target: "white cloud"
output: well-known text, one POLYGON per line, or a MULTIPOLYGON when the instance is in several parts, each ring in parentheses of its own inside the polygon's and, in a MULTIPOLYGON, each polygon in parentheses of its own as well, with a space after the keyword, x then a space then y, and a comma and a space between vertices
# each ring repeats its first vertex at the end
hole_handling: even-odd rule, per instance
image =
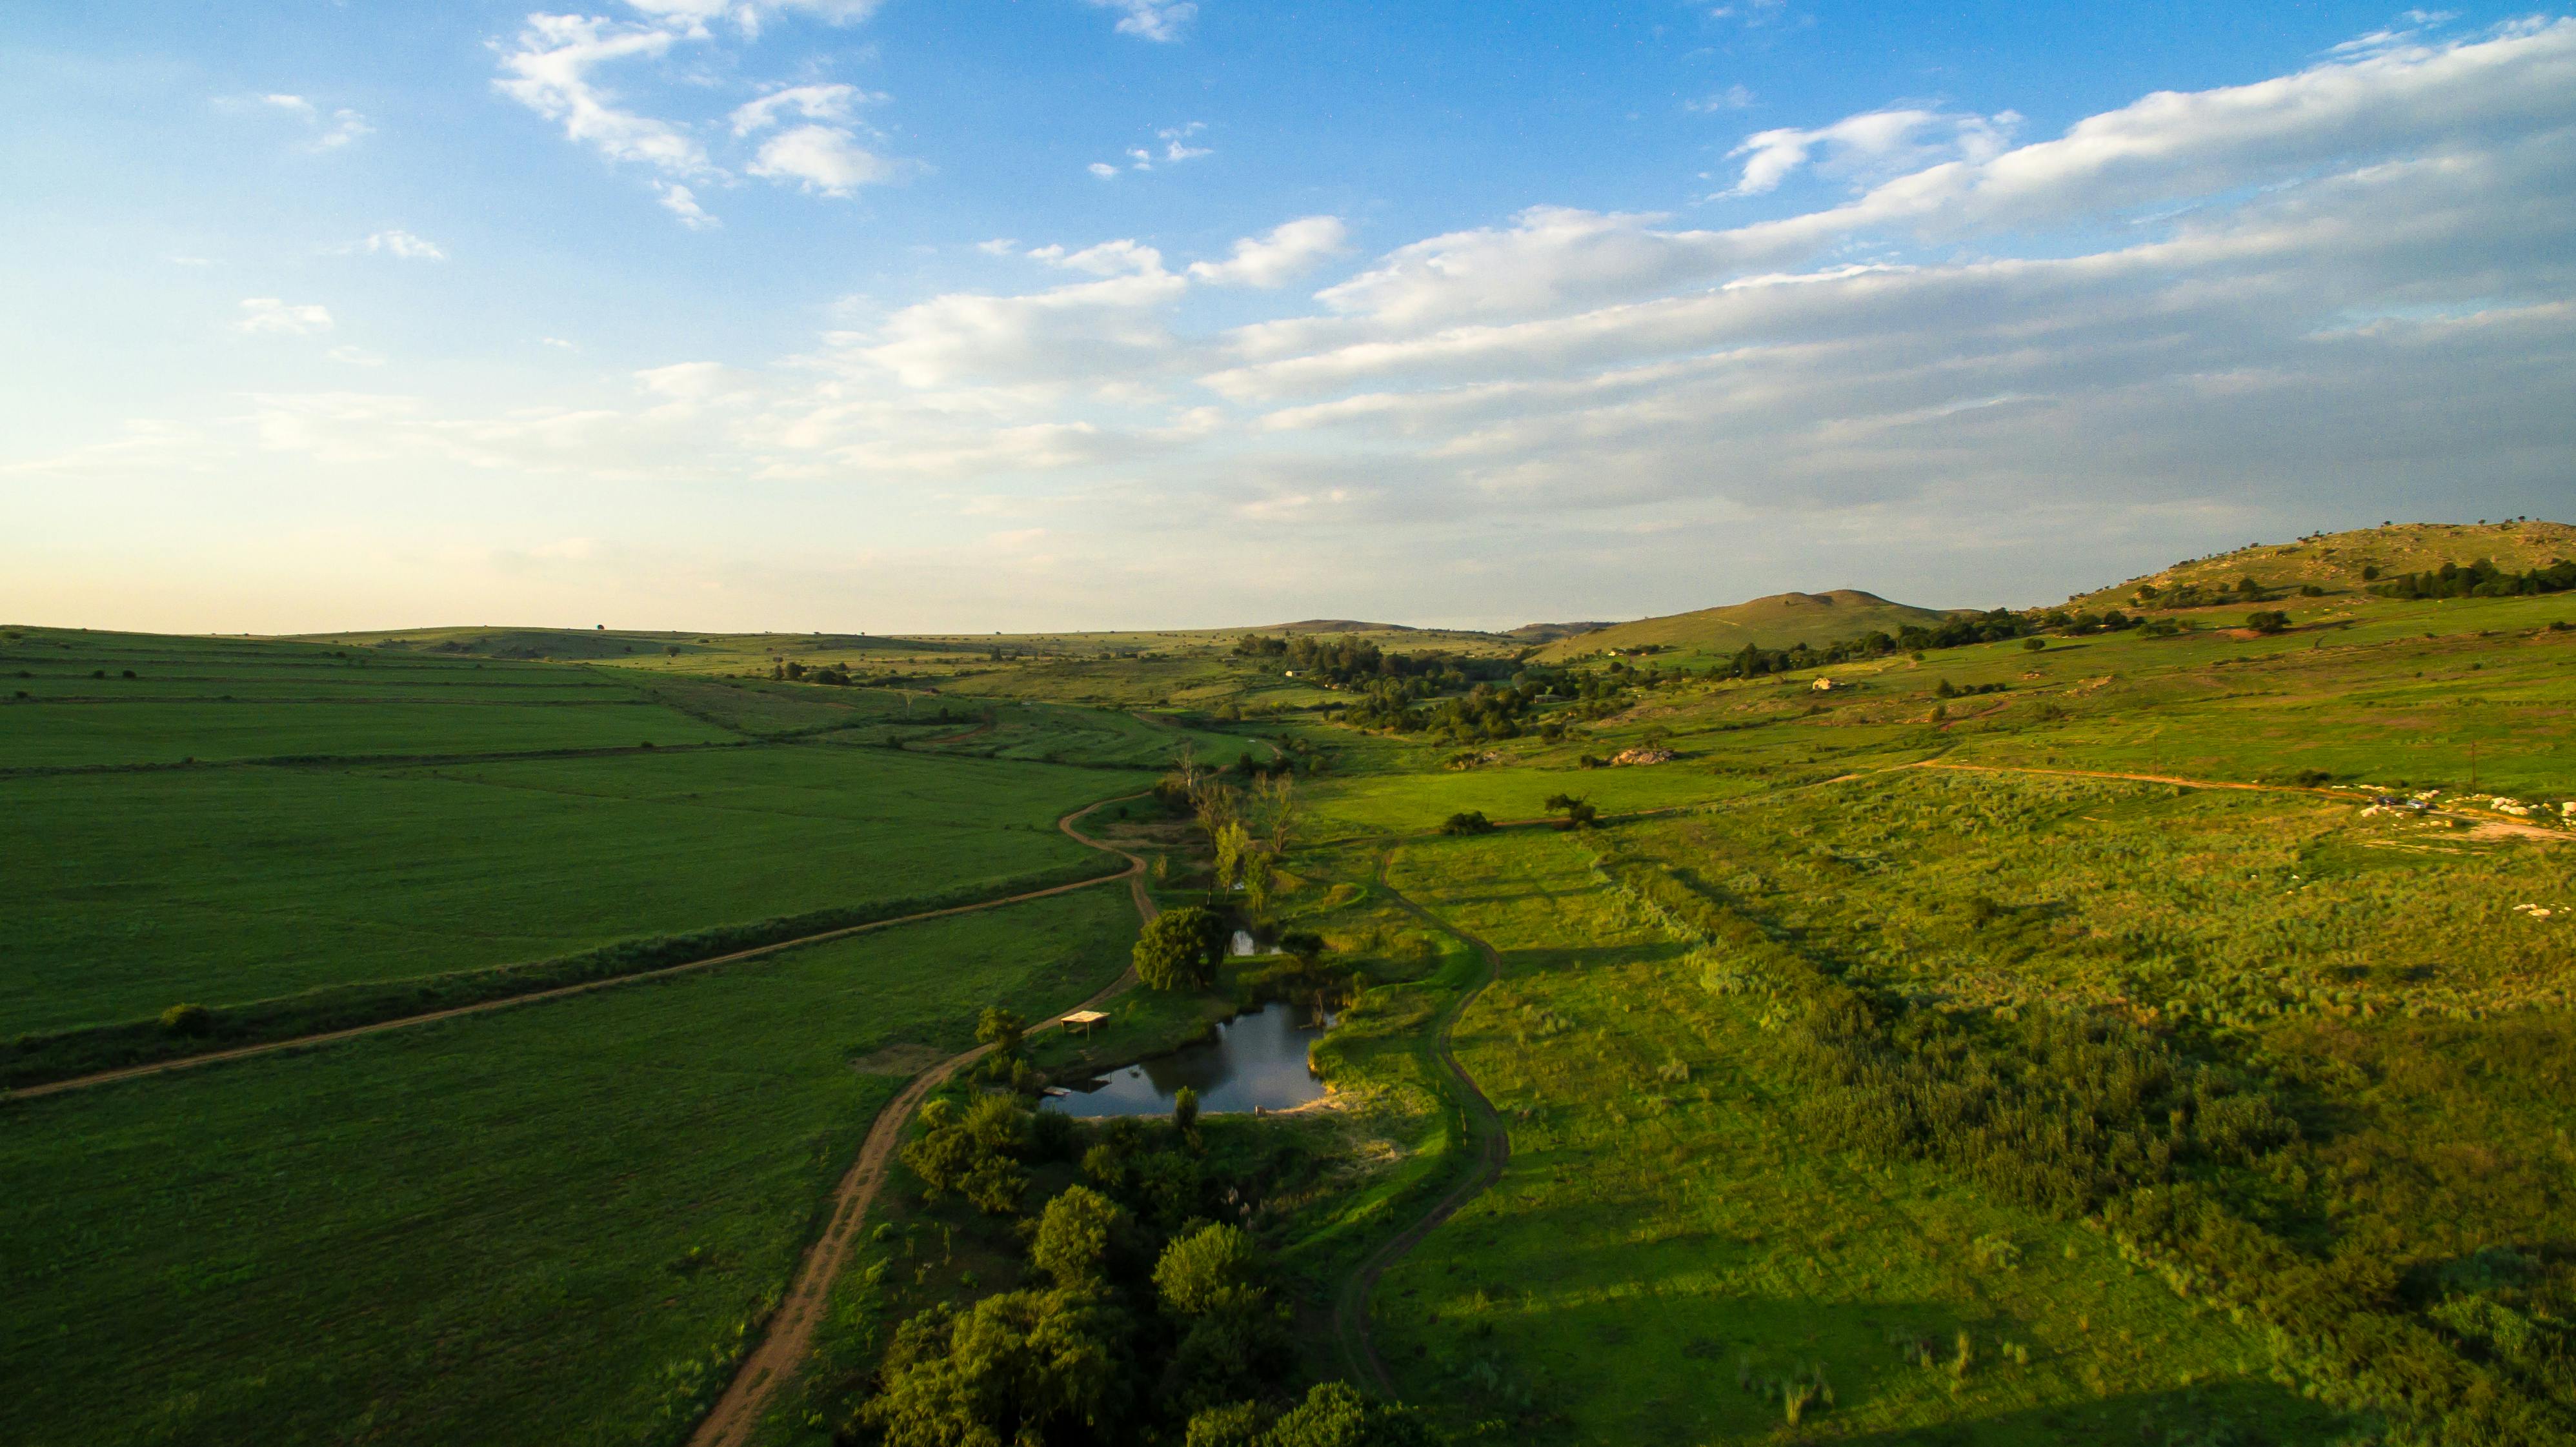
POLYGON ((1754 93, 1738 83, 1704 97, 1685 102, 1685 109, 1698 113, 1717 113, 1750 108, 1757 101, 1754 93))
POLYGON ((2009 110, 1992 117, 1906 109, 1859 114, 1814 130, 1774 129, 1751 135, 1729 155, 1746 157, 1739 183, 1727 194, 1742 196, 1767 192, 1822 152, 1815 168, 1830 176, 1875 178, 1953 158, 1975 165, 1992 159, 2004 150, 2021 117, 2009 110))
POLYGON ((325 306, 318 304, 289 304, 278 298, 245 298, 240 302, 241 318, 234 324, 237 331, 252 335, 274 335, 297 336, 316 335, 330 331, 335 322, 325 306))
MULTIPOLYGON (((713 160, 695 127, 630 110, 597 81, 596 72, 612 63, 664 59, 678 42, 711 42, 710 23, 730 19, 748 36, 757 34, 763 16, 793 10, 835 23, 854 23, 874 11, 871 0, 629 0, 648 20, 625 24, 593 16, 533 14, 511 48, 502 48, 500 90, 541 115, 562 122, 567 136, 615 161, 647 164, 670 178, 654 186, 662 204, 694 229, 716 225, 685 181, 727 183, 733 178, 713 160)), ((734 107, 724 119, 734 140, 764 137, 741 166, 747 173, 816 194, 847 196, 861 186, 895 180, 903 169, 864 145, 853 117, 857 106, 886 100, 849 84, 817 82, 780 87, 734 107)))
POLYGON ((561 338, 549 336, 540 338, 540 344, 565 351, 577 352, 581 349, 574 342, 561 338))
POLYGON ((804 190, 847 197, 859 186, 891 180, 896 170, 881 158, 859 145, 849 131, 835 127, 811 124, 791 128, 765 140, 749 170, 753 175, 780 181, 796 180, 804 190))
POLYGON ((721 225, 720 220, 703 209, 689 186, 676 182, 655 182, 658 204, 680 219, 691 230, 715 229, 721 225))
POLYGON ((625 25, 593 16, 530 14, 512 49, 503 50, 498 90, 541 116, 562 123, 567 137, 615 161, 646 164, 673 176, 701 177, 714 171, 700 142, 680 126, 620 108, 612 94, 595 83, 592 72, 612 62, 665 55, 676 37, 670 30, 648 25, 625 25))
POLYGON ((383 366, 387 360, 382 355, 359 347, 345 345, 333 348, 326 354, 330 360, 347 365, 367 367, 383 366))
MULTIPOLYGON (((1201 158, 1213 154, 1212 148, 1188 145, 1189 140, 1206 130, 1206 123, 1193 121, 1180 126, 1158 130, 1155 137, 1161 144, 1159 149, 1149 146, 1131 147, 1126 152, 1127 162, 1124 169, 1151 171, 1159 164, 1173 164, 1201 158)), ((1115 164, 1095 162, 1088 166, 1090 174, 1105 179, 1115 178, 1123 168, 1115 164)))
MULTIPOLYGON (((363 114, 353 109, 336 107, 326 116, 316 104, 300 95, 273 93, 258 97, 259 103, 292 115, 314 131, 309 148, 318 151, 340 149, 373 132, 373 128, 363 114)), ((226 109, 237 109, 240 102, 224 102, 226 109)))
POLYGON ((1306 273, 1323 260, 1346 251, 1347 229, 1337 216, 1312 216, 1285 223, 1262 237, 1238 239, 1228 260, 1221 262, 1197 262, 1188 269, 1191 278, 1212 284, 1275 288, 1306 273))
POLYGON ((448 259, 442 247, 401 228, 392 228, 371 234, 356 244, 352 249, 372 254, 385 254, 400 259, 439 261, 448 259))
POLYGON ((1116 32, 1155 42, 1177 42, 1198 11, 1198 6, 1190 0, 1085 0, 1092 7, 1117 11, 1120 15, 1115 27, 1116 32))
POLYGON ((811 121, 847 121, 859 103, 882 102, 885 97, 864 92, 847 84, 813 84, 777 90, 736 108, 731 114, 732 134, 743 138, 779 122, 782 112, 791 111, 811 121))
POLYGON ((1059 244, 1036 248, 1025 253, 1028 257, 1053 265, 1103 276, 1127 274, 1158 275, 1163 269, 1161 253, 1156 249, 1125 238, 1071 251, 1059 244))
POLYGON ((666 24, 699 29, 715 21, 728 20, 739 26, 745 35, 756 35, 767 16, 783 13, 803 13, 837 26, 854 24, 869 18, 880 6, 883 0, 625 0, 629 7, 666 24))

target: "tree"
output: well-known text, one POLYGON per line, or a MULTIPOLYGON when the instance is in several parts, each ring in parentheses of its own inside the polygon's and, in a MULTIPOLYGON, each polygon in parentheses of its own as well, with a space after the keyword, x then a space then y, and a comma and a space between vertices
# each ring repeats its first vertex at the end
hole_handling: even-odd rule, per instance
POLYGON ((2291 620, 2287 612, 2276 610, 2260 610, 2248 615, 2246 626, 2259 634, 2272 635, 2282 632, 2290 625, 2291 620))
POLYGON ((1244 1310, 1262 1305, 1268 1293, 1257 1281, 1258 1253, 1250 1234, 1231 1224, 1216 1223, 1170 1241, 1159 1258, 1152 1274, 1157 1293, 1166 1310, 1181 1317, 1197 1317, 1219 1312, 1244 1310))
POLYGON ((1016 1057, 1022 1052, 1026 1027, 1024 1019, 1015 1012, 998 1007, 987 1007, 980 1014, 975 1037, 980 1044, 992 1045, 995 1054, 1005 1057, 1016 1057))
POLYGON ((886 1389, 862 1408, 862 1419, 882 1432, 886 1447, 933 1447, 1114 1438, 1129 1414, 1128 1321, 1088 1292, 1016 1291, 985 1298, 962 1316, 937 1307, 903 1324, 885 1361, 886 1389))
POLYGON ((1278 936, 1277 943, 1279 949, 1306 964, 1313 964, 1327 949, 1327 943, 1320 934, 1309 930, 1294 929, 1285 931, 1278 936))
POLYGON ((1274 857, 1284 857, 1294 841, 1303 819, 1303 806, 1296 796, 1294 775, 1287 772, 1275 772, 1253 782, 1247 814, 1256 835, 1274 857))
POLYGON ((1086 1187, 1075 1184, 1048 1202, 1040 1217, 1031 1249, 1031 1262, 1063 1288, 1099 1288, 1107 1282, 1112 1252, 1127 1219, 1123 1210, 1105 1196, 1086 1187))
POLYGON ((1192 1135, 1196 1131, 1200 1110, 1199 1096, 1195 1089, 1186 1085, 1178 1088, 1174 1098, 1173 1120, 1176 1129, 1184 1135, 1192 1135))
POLYGON ((184 1003, 172 1006, 162 1012, 159 1018, 163 1027, 172 1033, 184 1036, 203 1036, 212 1026, 212 1013, 205 1005, 193 1003, 184 1003))
POLYGON ((1565 822, 1561 827, 1570 829, 1588 827, 1594 823, 1597 813, 1595 806, 1580 797, 1560 793, 1549 796, 1544 802, 1544 807, 1551 813, 1565 814, 1565 822))
POLYGON ((1442 824, 1440 832, 1447 835, 1474 835, 1492 832, 1495 826, 1481 810, 1454 813, 1442 824))
POLYGON ((1417 1415, 1400 1405, 1378 1402, 1342 1381, 1328 1381, 1312 1386, 1304 1402, 1281 1417, 1271 1430, 1259 1439, 1261 1447, 1434 1447, 1436 1440, 1417 1415))
POLYGON ((2035 636, 2026 638, 2022 646, 2025 650, 2034 652, 2044 650, 2047 645, 2044 639, 2035 636))
POLYGON ((1239 822, 1230 821, 1212 831, 1216 882, 1220 890, 1230 890, 1241 880, 1245 861, 1255 848, 1248 830, 1239 822))
POLYGON ((1187 906, 1163 912, 1145 926, 1133 951, 1133 962, 1140 978, 1150 987, 1159 990, 1203 989, 1213 982, 1225 943, 1226 929, 1217 914, 1201 906, 1187 906))
POLYGON ((1257 845, 1241 858, 1239 865, 1247 903, 1256 915, 1265 911, 1276 882, 1276 856, 1257 845))

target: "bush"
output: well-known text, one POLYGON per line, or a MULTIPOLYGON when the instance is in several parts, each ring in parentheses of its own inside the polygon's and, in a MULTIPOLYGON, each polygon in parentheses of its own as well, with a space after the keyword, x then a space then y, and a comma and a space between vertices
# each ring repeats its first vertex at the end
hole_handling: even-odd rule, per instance
POLYGON ((1167 910, 1145 925, 1131 957, 1140 979, 1149 987, 1159 990, 1205 989, 1213 983, 1225 944, 1226 930, 1215 912, 1196 905, 1167 910))
POLYGON ((1466 811, 1452 814, 1441 826, 1440 832, 1445 835, 1459 836, 1491 833, 1495 827, 1482 811, 1466 811))
POLYGON ((161 1025, 171 1033, 191 1037, 203 1036, 209 1032, 213 1023, 212 1012, 203 1004, 183 1003, 167 1008, 159 1017, 161 1025))
POLYGON ((2044 650, 2047 645, 2044 639, 2037 637, 2026 638, 2022 646, 2025 650, 2034 652, 2044 650))
POLYGON ((2258 634, 2269 635, 2278 634, 2290 626, 2291 620, 2286 612, 2275 610, 2259 610, 2248 615, 2245 626, 2258 634))

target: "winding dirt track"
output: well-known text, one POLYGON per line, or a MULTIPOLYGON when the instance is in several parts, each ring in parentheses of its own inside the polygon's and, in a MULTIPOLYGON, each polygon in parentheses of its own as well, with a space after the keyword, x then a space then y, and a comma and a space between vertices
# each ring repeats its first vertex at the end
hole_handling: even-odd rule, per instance
MULTIPOLYGON (((990 1051, 990 1046, 978 1046, 935 1064, 914 1077, 877 1115, 858 1156, 832 1193, 829 1223, 804 1256, 788 1292, 761 1339, 690 1439, 691 1447, 736 1447, 747 1441, 773 1394, 805 1360, 826 1307, 830 1290, 890 1169, 905 1123, 933 1089, 990 1051)), ((1108 879, 1126 879, 1141 918, 1151 921, 1159 911, 1145 889, 1143 859, 1088 837, 1074 828, 1076 820, 1115 799, 1101 801, 1060 819, 1059 828, 1078 843, 1127 858, 1129 869, 1108 879)), ((1136 983, 1132 968, 1101 991, 1070 1010, 1031 1025, 1031 1033, 1059 1026, 1067 1014, 1096 1007, 1136 983)))
POLYGON ((1379 1393, 1394 1397, 1393 1382, 1375 1348, 1371 1331, 1370 1299, 1382 1274, 1422 1242, 1430 1233, 1497 1180, 1510 1159, 1510 1140, 1499 1116, 1455 1057, 1451 1044, 1454 1027, 1468 1005, 1499 976, 1499 954, 1490 944, 1451 925, 1387 885, 1381 865, 1377 885, 1401 907, 1430 924, 1470 944, 1484 960, 1484 975, 1444 1011, 1435 1039, 1435 1058, 1455 1079, 1464 1097, 1472 1133, 1481 1137, 1473 1169, 1418 1220, 1369 1255, 1336 1297, 1333 1317, 1335 1334, 1353 1368, 1365 1374, 1379 1393))

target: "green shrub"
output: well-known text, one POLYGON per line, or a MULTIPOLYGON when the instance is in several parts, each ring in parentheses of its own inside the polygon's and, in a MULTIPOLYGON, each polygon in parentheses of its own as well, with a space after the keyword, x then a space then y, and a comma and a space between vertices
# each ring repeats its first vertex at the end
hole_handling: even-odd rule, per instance
POLYGON ((159 1021, 163 1028, 173 1034, 190 1037, 201 1037, 209 1032, 213 1023, 212 1012, 203 1004, 183 1003, 169 1007, 160 1014, 159 1021))

